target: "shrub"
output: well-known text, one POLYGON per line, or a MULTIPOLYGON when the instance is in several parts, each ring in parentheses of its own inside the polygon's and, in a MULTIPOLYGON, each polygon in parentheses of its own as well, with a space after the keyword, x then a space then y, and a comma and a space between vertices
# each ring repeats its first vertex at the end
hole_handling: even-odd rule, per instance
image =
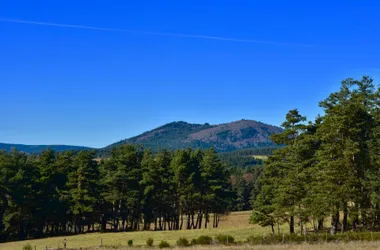
POLYGON ((177 240, 177 246, 184 247, 190 246, 189 242, 187 238, 181 238, 183 237, 179 238, 179 240, 177 240))
POLYGON ((148 247, 152 247, 154 242, 153 238, 148 238, 146 241, 146 243, 148 247))
POLYGON ((128 246, 131 247, 133 246, 133 240, 128 240, 128 246))
POLYGON ((165 241, 161 241, 158 246, 159 246, 160 249, 165 248, 169 248, 170 246, 170 244, 169 243, 165 241))
POLYGON ((33 250, 33 247, 29 244, 28 244, 24 246, 23 249, 24 250, 33 250))
POLYGON ((203 236, 199 236, 196 241, 196 244, 201 245, 210 245, 212 242, 212 238, 210 236, 206 236, 202 235, 203 236))
POLYGON ((192 239, 191 241, 191 245, 196 245, 197 244, 197 240, 196 239, 192 239))
POLYGON ((215 238, 217 241, 218 242, 225 245, 232 244, 234 243, 234 238, 232 236, 228 235, 217 235, 215 238))

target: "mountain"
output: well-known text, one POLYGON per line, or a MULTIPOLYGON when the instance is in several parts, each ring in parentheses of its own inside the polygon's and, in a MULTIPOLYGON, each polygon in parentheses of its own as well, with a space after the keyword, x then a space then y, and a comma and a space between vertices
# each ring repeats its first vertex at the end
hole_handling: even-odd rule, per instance
POLYGON ((0 150, 11 151, 13 147, 14 148, 20 151, 27 153, 40 153, 42 150, 50 148, 58 152, 70 150, 83 150, 92 149, 88 147, 77 146, 63 145, 30 145, 16 144, 12 144, 0 143, 0 150))
MULTIPOLYGON (((181 121, 177 122, 172 122, 137 136, 114 143, 104 148, 98 149, 100 155, 106 154, 114 147, 123 144, 139 144, 151 149, 156 150, 160 148, 165 149, 181 149, 189 147, 194 148, 201 148, 203 149, 212 147, 221 152, 228 152, 237 150, 250 148, 269 147, 274 146, 270 139, 270 135, 282 132, 281 128, 252 120, 240 120, 234 122, 216 125, 211 125, 207 123, 203 124, 193 124, 181 121)), ((4 150, 9 151, 13 148, 26 153, 38 153, 45 149, 50 148, 58 152, 69 150, 81 150, 92 149, 87 147, 64 145, 34 145, 12 144, 0 143, 0 150, 4 150)))
POLYGON ((195 148, 208 148, 213 147, 220 152, 227 152, 241 149, 262 147, 273 146, 274 144, 270 139, 270 135, 282 132, 281 128, 252 120, 240 120, 234 122, 216 125, 204 124, 192 124, 182 121, 169 123, 140 135, 112 144, 101 150, 106 151, 117 145, 124 144, 139 144, 151 149, 155 150, 159 148, 172 149, 179 149, 188 147, 195 148))

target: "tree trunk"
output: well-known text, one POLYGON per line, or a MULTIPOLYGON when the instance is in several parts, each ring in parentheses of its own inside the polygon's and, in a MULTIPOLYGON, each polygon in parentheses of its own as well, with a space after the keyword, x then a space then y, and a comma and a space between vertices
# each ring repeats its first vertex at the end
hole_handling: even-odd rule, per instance
POLYGON ((203 213, 201 213, 197 216, 201 219, 199 219, 198 229, 201 229, 203 216, 203 213))
POLYGON ((334 215, 332 215, 331 220, 331 227, 332 225, 330 232, 333 235, 335 235, 337 231, 339 220, 339 211, 334 215))
POLYGON ((295 233, 294 228, 294 216, 290 216, 289 229, 290 234, 294 234, 295 233))
POLYGON ((182 230, 183 222, 183 214, 181 214, 181 220, 179 228, 179 230, 182 230))
POLYGON ((322 218, 323 219, 318 219, 318 230, 323 230, 324 226, 324 219, 322 218))
POLYGON ((348 226, 348 222, 347 220, 348 216, 348 212, 346 207, 343 212, 343 218, 341 230, 342 233, 347 230, 348 226))

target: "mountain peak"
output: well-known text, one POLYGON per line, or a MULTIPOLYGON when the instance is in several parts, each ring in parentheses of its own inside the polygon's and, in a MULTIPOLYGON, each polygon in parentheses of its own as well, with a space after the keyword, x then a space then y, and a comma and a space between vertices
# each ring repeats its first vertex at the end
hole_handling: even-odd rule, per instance
POLYGON ((179 149, 188 147, 195 148, 209 148, 213 147, 217 150, 222 152, 255 147, 272 146, 275 144, 270 141, 270 134, 279 133, 283 130, 277 127, 253 120, 242 119, 237 121, 215 125, 210 125, 209 123, 201 124, 193 124, 183 121, 177 121, 171 122, 152 130, 139 135, 108 146, 107 148, 127 143, 137 143, 154 150, 159 148, 174 149, 179 149))

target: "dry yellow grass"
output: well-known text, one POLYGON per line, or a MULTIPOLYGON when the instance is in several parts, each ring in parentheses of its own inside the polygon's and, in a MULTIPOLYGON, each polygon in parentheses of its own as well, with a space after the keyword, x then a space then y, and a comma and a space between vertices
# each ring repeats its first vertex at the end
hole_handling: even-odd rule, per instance
POLYGON ((251 156, 257 159, 260 159, 264 161, 268 159, 268 156, 260 155, 253 155, 251 156))
POLYGON ((220 234, 228 234, 233 236, 238 241, 245 241, 249 236, 254 235, 270 234, 270 229, 261 227, 261 226, 249 224, 250 211, 245 212, 236 212, 224 217, 222 217, 218 228, 213 228, 193 230, 171 231, 146 231, 130 232, 108 233, 91 233, 79 235, 64 237, 56 237, 32 240, 11 242, 0 244, 0 250, 20 250, 24 245, 29 244, 36 246, 37 250, 47 247, 52 248, 62 247, 62 241, 66 238, 68 247, 73 248, 99 246, 101 237, 104 245, 113 246, 127 246, 128 240, 132 239, 134 244, 135 245, 144 246, 148 238, 154 238, 154 245, 156 245, 162 240, 168 241, 171 245, 175 245, 176 241, 181 237, 185 237, 190 240, 198 237, 201 235, 205 235, 214 236, 220 234))
MULTIPOLYGON (((154 246, 157 246, 161 240, 165 240, 173 246, 180 237, 185 237, 190 240, 198 237, 201 235, 215 236, 219 234, 228 234, 233 236, 236 241, 245 241, 249 236, 256 235, 270 234, 270 228, 264 228, 260 226, 248 224, 249 218, 251 211, 245 212, 236 212, 222 218, 219 227, 215 229, 211 228, 207 229, 174 231, 145 231, 131 232, 109 233, 91 233, 65 237, 57 237, 23 241, 11 242, 0 244, 0 250, 22 250, 24 245, 29 244, 39 250, 43 250, 47 247, 49 249, 56 249, 63 246, 62 241, 66 238, 67 242, 67 247, 71 249, 77 249, 81 248, 94 250, 99 248, 101 238, 104 246, 117 246, 121 249, 145 249, 144 247, 148 238, 154 238, 154 246), (134 245, 141 247, 131 248, 127 247, 127 241, 132 239, 134 245)), ((189 248, 198 250, 209 249, 241 250, 246 249, 266 249, 276 249, 280 250, 291 249, 309 249, 313 250, 320 249, 380 249, 380 242, 356 242, 345 244, 334 244, 334 243, 314 245, 282 245, 260 246, 240 246, 232 247, 216 246, 200 247, 200 246, 189 248)), ((286 224, 279 229, 286 232, 288 228, 286 224)), ((102 247, 101 250, 111 249, 115 249, 102 247)))

